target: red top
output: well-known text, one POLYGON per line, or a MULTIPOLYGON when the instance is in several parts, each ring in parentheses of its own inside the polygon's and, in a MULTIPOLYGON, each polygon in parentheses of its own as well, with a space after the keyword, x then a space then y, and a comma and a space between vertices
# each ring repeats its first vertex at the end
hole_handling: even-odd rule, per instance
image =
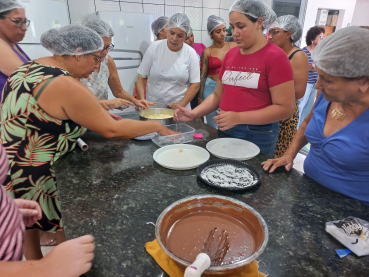
POLYGON ((272 105, 271 95, 269 89, 270 88, 288 81, 293 80, 292 70, 289 59, 282 49, 268 41, 266 46, 252 54, 242 55, 238 47, 231 49, 225 56, 219 75, 219 80, 222 80, 224 87, 223 95, 220 104, 220 110, 239 112, 248 111, 259 110, 272 105))
POLYGON ((220 71, 220 69, 222 65, 222 60, 216 57, 209 56, 208 69, 208 75, 218 75, 220 71))

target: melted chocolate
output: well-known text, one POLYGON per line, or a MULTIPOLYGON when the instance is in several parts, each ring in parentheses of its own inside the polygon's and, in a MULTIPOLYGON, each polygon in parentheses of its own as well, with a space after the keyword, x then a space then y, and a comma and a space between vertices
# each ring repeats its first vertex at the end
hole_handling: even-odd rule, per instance
POLYGON ((255 241, 251 234, 251 231, 243 224, 239 221, 225 214, 213 211, 203 211, 205 212, 192 213, 178 220, 172 227, 166 239, 168 249, 172 251, 172 253, 181 258, 190 262, 193 262, 198 254, 203 252, 204 245, 210 232, 215 228, 219 229, 218 236, 220 236, 222 229, 227 232, 229 240, 229 249, 222 263, 220 264, 230 264, 246 258, 253 254, 255 251, 255 241))
POLYGON ((216 227, 221 231, 225 230, 228 234, 230 248, 222 264, 230 264, 245 259, 254 253, 260 246, 263 240, 263 230, 258 218, 252 212, 237 204, 228 200, 215 197, 210 197, 206 198, 194 199, 180 203, 167 213, 163 218, 160 228, 161 240, 173 254, 192 263, 198 254, 203 252, 204 243, 207 238, 210 231, 216 227))

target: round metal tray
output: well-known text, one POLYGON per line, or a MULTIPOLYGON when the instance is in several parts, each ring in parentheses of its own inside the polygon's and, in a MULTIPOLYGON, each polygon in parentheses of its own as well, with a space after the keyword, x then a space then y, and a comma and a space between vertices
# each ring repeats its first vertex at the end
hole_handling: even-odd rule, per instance
POLYGON ((208 161, 200 166, 197 171, 198 177, 201 181, 210 186, 226 190, 231 190, 235 191, 240 190, 247 190, 253 188, 261 183, 262 178, 259 172, 252 166, 244 162, 228 159, 224 159, 220 160, 212 160, 208 161), (242 168, 246 168, 257 182, 254 184, 248 186, 242 187, 235 187, 237 186, 232 187, 226 186, 228 187, 218 185, 210 182, 201 177, 201 173, 206 169, 213 167, 216 167, 221 165, 231 165, 242 168))

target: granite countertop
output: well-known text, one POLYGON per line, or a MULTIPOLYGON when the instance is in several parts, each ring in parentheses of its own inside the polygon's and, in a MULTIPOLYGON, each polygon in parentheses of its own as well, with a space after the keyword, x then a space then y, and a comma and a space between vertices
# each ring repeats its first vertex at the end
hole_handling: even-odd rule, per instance
MULTIPOLYGON (((325 222, 342 219, 348 216, 355 216, 369 221, 369 207, 355 200, 324 188, 306 176, 293 169, 290 173, 282 169, 272 175, 263 171, 260 163, 268 158, 265 154, 261 154, 247 162, 259 170, 262 176, 262 184, 249 191, 233 192, 209 187, 197 179, 197 169, 182 171, 167 170, 154 162, 152 156, 158 147, 150 141, 124 140, 107 139, 89 130, 82 138, 89 146, 89 151, 83 152, 78 148, 62 157, 55 165, 62 211, 67 239, 73 238, 91 233, 95 238, 96 247, 93 268, 85 275, 98 277, 113 276, 167 276, 146 251, 144 247, 145 243, 155 239, 155 227, 147 222, 155 222, 162 211, 173 202, 187 196, 203 194, 215 194, 227 196, 240 200, 256 209, 264 217, 269 229, 269 240, 266 250, 258 259, 261 272, 274 276, 369 276, 369 256, 359 258, 353 253, 341 259, 336 255, 334 249, 346 248, 325 231, 325 222)), ((197 121, 187 123, 204 134, 205 139, 210 140, 222 136, 222 133, 203 123, 197 121)), ((124 118, 139 119, 136 112, 124 114, 124 118)), ((197 140, 192 143, 205 148, 206 142, 202 140, 197 140)))

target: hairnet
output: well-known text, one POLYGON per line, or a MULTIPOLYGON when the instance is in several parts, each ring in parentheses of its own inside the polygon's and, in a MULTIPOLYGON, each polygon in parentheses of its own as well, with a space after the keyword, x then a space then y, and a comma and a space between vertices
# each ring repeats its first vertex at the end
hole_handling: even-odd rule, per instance
POLYGON ((193 30, 191 26, 189 29, 189 30, 188 34, 192 33, 193 35, 193 30))
POLYGON ((92 53, 103 49, 104 44, 102 39, 98 33, 91 29, 85 26, 81 25, 68 25, 68 26, 57 28, 52 29, 42 34, 41 39, 41 45, 51 52, 56 55, 82 55, 92 53))
POLYGON ((356 26, 342 28, 325 38, 318 44, 314 50, 312 58, 314 61, 317 67, 326 73, 336 77, 357 78, 355 77, 369 76, 369 30, 356 26))
POLYGON ((214 30, 221 25, 225 25, 226 27, 226 22, 220 17, 214 15, 210 15, 208 18, 207 23, 207 29, 209 36, 213 31, 214 30))
POLYGON ((162 30, 168 25, 169 17, 163 16, 162 16, 158 18, 151 24, 152 33, 153 32, 155 36, 158 36, 160 31, 162 30))
POLYGON ((300 23, 296 17, 292 15, 285 15, 277 18, 277 20, 269 27, 272 28, 279 28, 285 30, 283 31, 287 31, 291 30, 292 32, 291 38, 293 43, 297 42, 301 37, 302 35, 302 27, 300 23))
POLYGON ((187 35, 189 34, 190 26, 190 21, 186 14, 180 13, 176 13, 170 17, 168 25, 168 29, 174 28, 178 28, 184 31, 187 35))
POLYGON ((257 18, 261 17, 263 20, 263 27, 265 28, 269 28, 275 21, 277 17, 274 11, 263 2, 259 0, 236 0, 231 6, 229 11, 232 12, 234 11, 242 13, 246 15, 248 15, 257 19, 257 18))
POLYGON ((21 4, 19 0, 1 0, 0 3, 0 13, 6 12, 14 9, 19 8, 25 9, 25 6, 22 4, 21 4))
POLYGON ((114 32, 111 26, 107 23, 106 22, 99 19, 85 19, 81 24, 93 30, 99 34, 101 38, 102 37, 112 37, 114 36, 114 32))

